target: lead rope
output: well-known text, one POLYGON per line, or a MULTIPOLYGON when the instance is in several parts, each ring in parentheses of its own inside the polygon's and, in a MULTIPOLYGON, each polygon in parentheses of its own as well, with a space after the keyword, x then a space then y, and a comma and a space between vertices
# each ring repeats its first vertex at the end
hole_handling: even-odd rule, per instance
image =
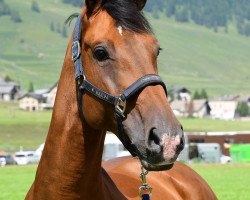
POLYGON ((146 181, 146 177, 148 173, 148 171, 144 171, 144 169, 145 168, 141 167, 141 171, 142 171, 140 175, 141 181, 142 179, 142 184, 139 188, 139 195, 142 199, 143 200, 150 200, 150 198, 152 195, 152 187, 148 185, 146 181))

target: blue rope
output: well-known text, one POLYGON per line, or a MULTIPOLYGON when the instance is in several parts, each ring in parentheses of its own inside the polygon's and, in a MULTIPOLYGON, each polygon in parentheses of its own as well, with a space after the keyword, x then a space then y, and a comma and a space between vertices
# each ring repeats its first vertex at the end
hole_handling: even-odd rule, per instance
POLYGON ((150 195, 148 194, 143 194, 142 196, 142 200, 150 200, 150 195))

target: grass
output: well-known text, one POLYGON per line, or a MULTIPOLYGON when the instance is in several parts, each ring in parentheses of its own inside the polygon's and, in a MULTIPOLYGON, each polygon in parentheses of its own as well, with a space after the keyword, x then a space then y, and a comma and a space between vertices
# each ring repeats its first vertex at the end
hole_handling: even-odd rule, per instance
POLYGON ((32 165, 28 166, 11 166, 0 168, 0 175, 1 179, 0 190, 1 191, 0 195, 0 199, 16 200, 20 200, 24 199, 26 194, 34 179, 36 168, 36 166, 32 165))
POLYGON ((250 194, 250 190, 248 189, 250 177, 250 164, 240 164, 218 165, 213 165, 197 164, 199 165, 195 165, 191 166, 194 170, 198 172, 209 184, 210 185, 217 196, 219 200, 245 200, 249 199, 250 194))
MULTIPOLYGON (((33 150, 37 148, 40 144, 44 142, 47 135, 52 113, 51 111, 39 112, 30 112, 19 110, 17 103, 8 103, 0 102, 0 148, 8 152, 14 152, 18 150, 22 146, 26 150, 33 150)), ((236 131, 250 131, 250 123, 247 121, 234 121, 214 120, 208 119, 186 118, 179 118, 179 120, 183 126, 185 132, 197 132, 236 131)))
MULTIPOLYGON (((250 164, 232 164, 226 165, 204 164, 196 164, 190 166, 201 175, 208 183, 216 194, 219 200, 248 200, 250 195, 249 185, 250 175, 250 164)), ((1 179, 0 190, 0 199, 17 200, 25 199, 24 198, 34 179, 36 167, 34 164, 30 166, 15 166, 0 168, 0 175, 1 179)))
MULTIPOLYGON (((168 85, 176 85, 185 86, 192 91, 205 88, 210 96, 226 94, 234 94, 249 93, 250 87, 250 66, 249 57, 250 45, 249 38, 239 35, 234 26, 229 24, 229 33, 227 34, 221 29, 218 34, 206 28, 190 23, 177 23, 172 19, 167 18, 163 16, 158 20, 152 19, 149 14, 148 16, 163 49, 159 58, 159 68, 160 74, 168 85)), ((67 4, 63 4, 61 0, 57 1, 44 0, 38 2, 42 13, 36 13, 31 11, 31 4, 33 0, 26 0, 25 2, 14 0, 7 0, 10 7, 20 12, 23 22, 18 24, 12 22, 9 16, 0 17, 0 66, 1 76, 8 75, 18 81, 21 82, 23 89, 27 89, 30 81, 34 82, 35 88, 49 87, 58 80, 68 41, 68 38, 63 38, 60 34, 50 31, 50 23, 53 22, 62 26, 66 18, 71 14, 75 12, 79 12, 79 8, 74 7, 67 4), (44 55, 40 59, 39 55, 44 55)), ((70 36, 73 26, 67 30, 70 36)))
POLYGON ((44 142, 47 134, 52 112, 51 111, 41 112, 30 112, 19 110, 17 108, 17 103, 7 103, 1 102, 0 105, 0 149, 4 149, 5 151, 12 152, 17 151, 21 145, 25 150, 33 149, 37 149, 38 145, 44 142))
POLYGON ((216 132, 239 131, 250 131, 250 125, 249 121, 237 121, 239 120, 234 121, 230 120, 230 121, 215 119, 217 120, 209 119, 205 119, 207 118, 202 119, 196 118, 179 118, 179 120, 183 126, 185 132, 216 132))

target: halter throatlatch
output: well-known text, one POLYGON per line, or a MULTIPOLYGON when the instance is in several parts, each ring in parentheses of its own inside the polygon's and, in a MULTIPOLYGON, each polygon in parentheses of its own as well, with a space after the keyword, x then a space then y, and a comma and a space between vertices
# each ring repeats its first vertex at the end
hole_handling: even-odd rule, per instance
POLYGON ((131 85, 127 88, 125 90, 120 96, 114 96, 98 88, 92 84, 86 79, 83 66, 81 52, 81 25, 82 17, 83 16, 79 15, 74 30, 73 42, 72 47, 72 59, 75 65, 75 78, 77 83, 78 95, 78 106, 80 115, 84 117, 82 111, 83 111, 82 106, 82 97, 84 94, 86 92, 114 106, 116 122, 117 122, 118 133, 118 137, 126 149, 130 152, 132 156, 140 156, 137 149, 133 143, 126 137, 124 129, 122 122, 126 117, 126 103, 129 99, 131 97, 135 95, 140 93, 145 87, 155 85, 160 85, 164 88, 166 95, 167 93, 166 86, 159 76, 155 74, 149 74, 145 75, 136 81, 131 85))

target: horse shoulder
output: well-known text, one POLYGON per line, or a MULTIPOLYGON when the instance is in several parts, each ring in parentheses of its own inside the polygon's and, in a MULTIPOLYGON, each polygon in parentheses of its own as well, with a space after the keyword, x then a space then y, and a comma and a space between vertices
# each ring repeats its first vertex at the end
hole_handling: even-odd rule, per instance
MULTIPOLYGON (((159 200, 215 200, 217 199, 215 195, 209 186, 202 178, 202 177, 189 167, 179 162, 176 162, 171 170, 158 172, 150 172, 147 177, 147 182, 153 189, 153 193, 152 200, 156 199, 159 200)), ((132 200, 139 200, 138 190, 142 183, 139 177, 141 171, 140 166, 139 160, 129 157, 119 158, 113 159, 103 163, 103 166, 115 184, 127 199, 132 200)))

